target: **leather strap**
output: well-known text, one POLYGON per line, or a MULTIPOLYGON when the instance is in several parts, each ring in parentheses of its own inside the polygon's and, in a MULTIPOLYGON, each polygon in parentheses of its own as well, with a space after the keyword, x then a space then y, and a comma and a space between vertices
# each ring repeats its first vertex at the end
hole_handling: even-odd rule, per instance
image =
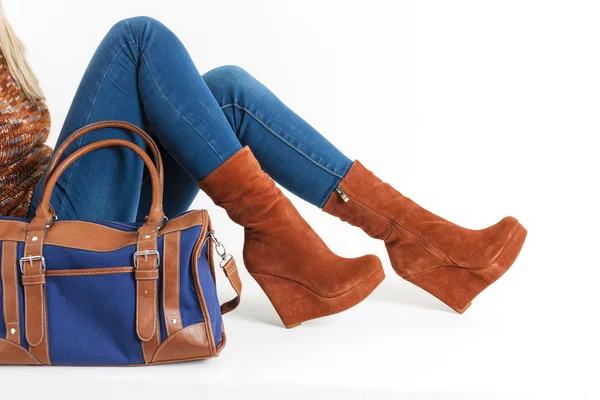
POLYGON ((181 232, 177 231, 164 235, 163 254, 163 304, 166 330, 169 337, 183 328, 180 307, 180 242, 181 232))
POLYGON ((42 254, 43 243, 48 226, 45 221, 33 220, 28 227, 23 258, 20 262, 22 274, 22 282, 24 286, 25 306, 25 327, 26 339, 31 353, 43 364, 50 365, 50 360, 48 342, 48 330, 45 281, 45 264, 42 254))
POLYGON ((45 184, 41 199, 36 211, 36 215, 33 220, 42 220, 49 224, 52 220, 53 216, 50 211, 49 203, 53 189, 62 173, 73 163, 79 158, 95 150, 108 147, 126 147, 133 151, 142 158, 149 172, 152 185, 152 202, 150 211, 147 219, 149 224, 155 225, 157 224, 161 225, 164 221, 164 216, 162 206, 162 195, 163 193, 159 175, 156 168, 147 154, 138 146, 128 141, 117 139, 110 139, 92 143, 77 150, 70 155, 59 165, 58 165, 45 184))
POLYGON ((134 257, 136 288, 136 332, 142 343, 142 347, 145 359, 147 363, 151 362, 154 353, 160 344, 158 301, 158 285, 160 256, 157 247, 158 225, 152 225, 146 224, 139 228, 138 235, 137 251, 134 257))
MULTIPOLYGON (((209 263, 214 265, 214 255, 215 249, 221 259, 220 266, 232 287, 236 293, 236 297, 233 299, 221 305, 220 309, 222 315, 231 312, 239 306, 241 300, 242 284, 235 260, 231 255, 227 253, 225 247, 216 239, 210 221, 208 227, 209 231, 208 236, 212 240, 214 247, 209 248, 208 257, 209 263)), ((213 269, 213 277, 216 285, 216 277, 214 273, 214 267, 213 269)))
POLYGON ((20 345, 21 337, 19 319, 19 301, 18 292, 17 269, 17 243, 12 241, 2 241, 2 248, 1 272, 2 282, 3 304, 4 319, 6 330, 6 339, 11 342, 20 345))
POLYGON ((79 138, 93 131, 108 128, 119 128, 128 130, 136 134, 142 138, 148 146, 151 151, 159 174, 161 185, 164 183, 162 158, 158 147, 149 134, 135 125, 125 121, 111 120, 107 120, 87 125, 79 129, 70 135, 55 149, 46 169, 44 179, 44 185, 67 149, 79 138))
POLYGON ((221 314, 226 314, 234 310, 239 306, 241 299, 242 288, 242 284, 236 264, 234 258, 230 257, 225 263, 222 268, 226 276, 237 295, 235 298, 221 305, 221 314))

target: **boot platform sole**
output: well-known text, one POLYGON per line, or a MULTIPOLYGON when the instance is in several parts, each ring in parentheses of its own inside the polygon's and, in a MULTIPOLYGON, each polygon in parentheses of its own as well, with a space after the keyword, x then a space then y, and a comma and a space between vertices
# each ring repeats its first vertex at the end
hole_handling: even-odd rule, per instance
POLYGON ((293 328, 306 321, 342 312, 356 305, 362 301, 382 282, 385 277, 384 269, 380 269, 369 277, 348 291, 335 297, 324 297, 317 294, 305 286, 294 281, 277 276, 255 273, 249 273, 258 282, 274 307, 286 328, 293 328))
POLYGON ((464 313, 469 307, 474 298, 503 275, 512 265, 522 249, 527 233, 527 231, 520 223, 515 230, 512 237, 498 257, 490 266, 479 270, 456 267, 438 267, 403 278, 435 296, 459 314, 464 313))

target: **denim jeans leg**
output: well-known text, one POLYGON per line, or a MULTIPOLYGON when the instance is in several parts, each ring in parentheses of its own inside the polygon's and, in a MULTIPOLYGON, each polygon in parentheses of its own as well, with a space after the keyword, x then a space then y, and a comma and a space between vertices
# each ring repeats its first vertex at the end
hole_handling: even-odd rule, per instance
POLYGON ((241 68, 233 66, 218 67, 202 76, 218 102, 241 143, 249 146, 265 171, 274 179, 288 190, 318 207, 322 207, 331 193, 347 173, 353 162, 316 130, 291 110, 262 84, 241 68))
MULTIPOLYGON (((220 165, 241 147, 219 106, 194 65, 185 48, 174 34, 159 22, 147 17, 136 17, 119 22, 111 29, 98 48, 89 65, 79 87, 58 140, 59 145, 73 131, 87 124, 101 120, 116 119, 125 120, 151 131, 166 155, 170 156, 165 173, 170 181, 169 186, 175 190, 165 192, 165 210, 181 211, 187 208, 197 192, 196 183, 220 165)), ((143 164, 139 158, 127 149, 109 148, 92 152, 76 162, 62 176, 52 197, 51 203, 61 219, 109 219, 127 221, 135 220, 144 211, 138 211, 143 180, 143 164)), ((134 135, 118 129, 107 129, 84 136, 71 147, 67 155, 91 142, 108 138, 126 138, 142 146, 143 142, 134 135)), ((30 213, 34 210, 41 196, 41 184, 37 185, 30 213)))

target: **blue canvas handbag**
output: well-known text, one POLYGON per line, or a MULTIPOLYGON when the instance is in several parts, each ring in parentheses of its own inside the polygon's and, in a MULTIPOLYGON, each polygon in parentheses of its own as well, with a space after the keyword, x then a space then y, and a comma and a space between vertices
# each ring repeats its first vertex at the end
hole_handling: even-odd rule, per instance
POLYGON ((209 358, 217 356, 226 344, 222 315, 236 308, 240 300, 241 284, 235 263, 215 237, 207 211, 190 211, 167 221, 162 211, 163 165, 158 147, 147 133, 129 123, 118 121, 107 121, 86 126, 69 136, 55 152, 46 170, 43 194, 33 219, 0 217, 0 364, 33 365, 143 365, 209 358), (48 201, 60 175, 77 159, 94 150, 114 146, 121 146, 132 150, 142 158, 148 169, 153 188, 151 209, 144 223, 57 221, 48 201), (140 147, 129 141, 118 139, 102 140, 79 148, 58 164, 68 146, 86 133, 103 128, 122 128, 132 131, 144 140, 155 161, 140 147), (221 267, 238 295, 234 299, 220 306, 217 296, 213 254, 215 250, 221 258, 221 267))

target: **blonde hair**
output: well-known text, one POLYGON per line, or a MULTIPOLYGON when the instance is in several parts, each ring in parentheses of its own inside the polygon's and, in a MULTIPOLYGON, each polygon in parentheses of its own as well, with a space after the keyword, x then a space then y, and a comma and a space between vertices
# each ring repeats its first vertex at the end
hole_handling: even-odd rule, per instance
POLYGON ((5 16, 1 0, 0 1, 0 49, 8 67, 10 73, 18 86, 23 92, 26 98, 31 99, 45 99, 38 81, 25 57, 25 47, 18 37, 17 37, 5 16))

